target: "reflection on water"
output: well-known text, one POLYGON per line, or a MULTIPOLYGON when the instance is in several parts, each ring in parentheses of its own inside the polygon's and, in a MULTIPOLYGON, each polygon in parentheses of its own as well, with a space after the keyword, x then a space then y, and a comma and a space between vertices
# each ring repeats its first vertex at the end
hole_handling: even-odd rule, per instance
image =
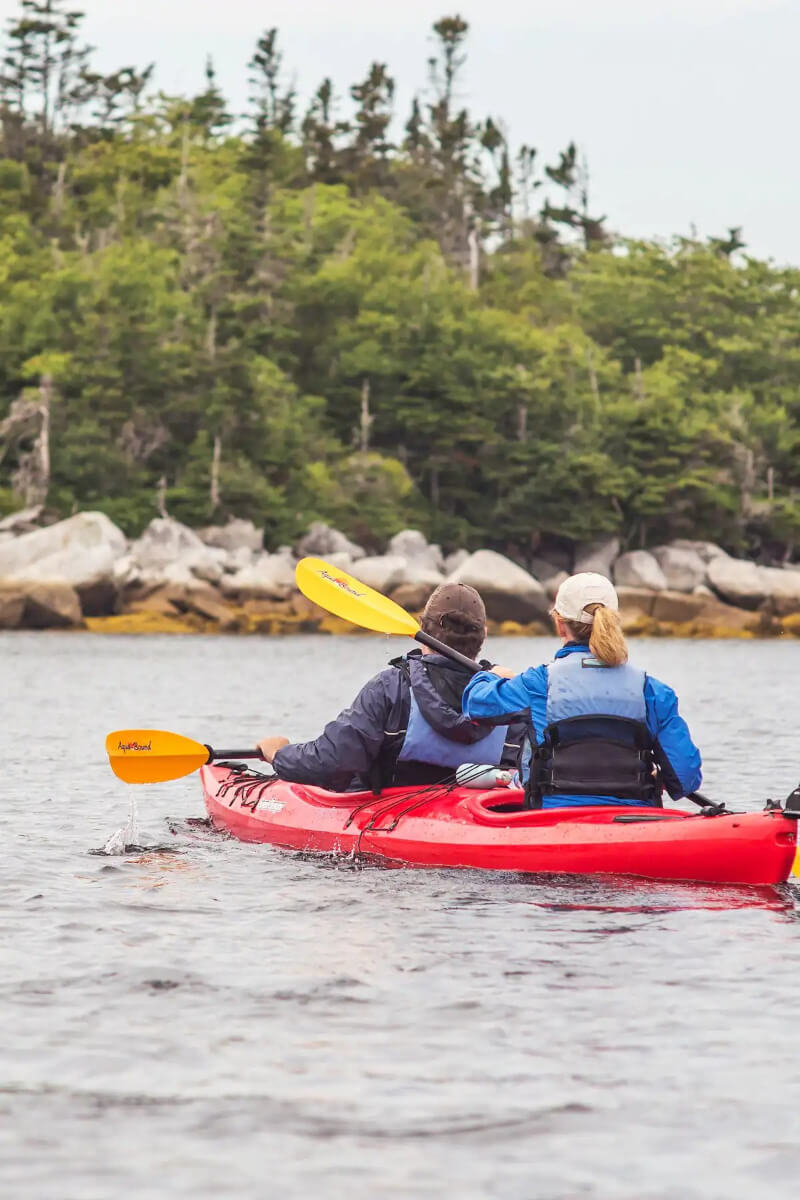
MULTIPOLYGON (((130 791, 108 772, 102 742, 108 728, 164 727, 207 741, 250 742, 269 731, 309 737, 400 644, 383 639, 127 639, 23 635, 3 637, 8 695, 0 873, 3 966, 0 988, 0 1194, 11 1198, 292 1197, 516 1197, 708 1200, 794 1193, 800 1162, 795 1115, 800 1085, 791 1036, 800 970, 797 888, 722 888, 646 881, 382 868, 240 844, 208 830, 196 779, 138 790, 138 832, 130 822, 130 791), (91 855, 117 829, 126 853, 91 855), (59 718, 41 726, 57 697, 59 718)), ((636 658, 675 685, 707 763, 706 793, 746 809, 787 793, 800 777, 797 741, 799 643, 656 643, 634 645, 636 658)), ((513 641, 489 650, 499 660, 522 666, 551 653, 552 643, 513 641)))

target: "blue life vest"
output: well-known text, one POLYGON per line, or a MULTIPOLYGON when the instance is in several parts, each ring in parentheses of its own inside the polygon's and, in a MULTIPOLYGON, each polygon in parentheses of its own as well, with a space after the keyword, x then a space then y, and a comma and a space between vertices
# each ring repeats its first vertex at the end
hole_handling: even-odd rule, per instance
POLYGON ((548 725, 565 719, 598 714, 620 717, 641 722, 646 722, 646 705, 644 695, 646 676, 645 672, 628 664, 608 668, 590 654, 571 653, 557 659, 547 667, 548 681, 546 711, 548 725))
POLYGON ((648 728, 645 696, 646 672, 627 664, 609 668, 589 653, 574 652, 558 658, 547 666, 546 728, 538 733, 538 745, 534 752, 528 787, 528 802, 539 808, 548 797, 576 803, 609 803, 660 804, 660 785, 656 777, 653 739, 648 728))
POLYGON ((465 763, 485 764, 495 766, 499 765, 502 759, 508 726, 496 726, 484 737, 472 742, 457 741, 447 737, 435 730, 422 713, 412 683, 408 728, 397 760, 403 762, 416 761, 454 769, 465 763))

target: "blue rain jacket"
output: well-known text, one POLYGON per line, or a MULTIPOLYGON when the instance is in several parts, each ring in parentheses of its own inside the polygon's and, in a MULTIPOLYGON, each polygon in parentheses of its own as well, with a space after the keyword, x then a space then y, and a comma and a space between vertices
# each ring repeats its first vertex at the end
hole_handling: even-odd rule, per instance
MULTIPOLYGON (((677 696, 671 688, 646 673, 643 677, 644 719, 654 743, 655 755, 665 789, 674 800, 698 789, 702 781, 700 753, 692 740, 686 723, 679 714, 677 696)), ((546 727, 552 719, 552 694, 548 711, 549 669, 547 664, 530 668, 508 681, 485 671, 475 675, 464 689, 462 704, 464 713, 476 719, 496 719, 509 712, 528 710, 535 743, 542 744, 546 727)), ((543 807, 579 806, 601 803, 631 803, 611 796, 560 796, 543 797, 543 807)), ((571 654, 591 655, 588 645, 572 643, 559 649, 555 657, 558 661, 571 654)), ((556 713, 558 717, 579 715, 577 711, 556 713)))

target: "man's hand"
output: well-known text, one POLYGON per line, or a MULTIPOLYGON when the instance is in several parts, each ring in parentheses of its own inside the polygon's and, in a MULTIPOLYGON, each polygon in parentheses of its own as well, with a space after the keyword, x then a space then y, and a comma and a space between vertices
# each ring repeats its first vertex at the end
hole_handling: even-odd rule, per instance
POLYGON ((269 736, 256 744, 266 762, 272 763, 275 753, 280 749, 290 744, 289 739, 284 736, 269 736))
POLYGON ((492 673, 502 678, 510 679, 516 677, 519 673, 518 671, 497 665, 491 666, 491 673, 492 673))

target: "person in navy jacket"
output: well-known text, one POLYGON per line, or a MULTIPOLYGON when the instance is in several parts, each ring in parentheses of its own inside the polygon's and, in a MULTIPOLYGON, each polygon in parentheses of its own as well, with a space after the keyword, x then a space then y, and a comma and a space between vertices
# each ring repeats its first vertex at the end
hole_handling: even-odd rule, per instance
POLYGON ((702 780, 700 755, 679 712, 676 694, 669 686, 628 663, 628 653, 618 614, 618 598, 612 583, 602 575, 582 572, 567 579, 558 590, 552 614, 562 645, 552 663, 528 669, 519 674, 499 668, 474 675, 463 691, 463 713, 475 719, 495 719, 527 709, 532 727, 532 754, 525 770, 527 803, 533 807, 608 804, 660 805, 662 788, 675 800, 698 790, 702 780))
MULTIPOLYGON (((258 747, 280 778, 337 791, 371 789, 376 792, 385 787, 437 783, 452 778, 457 767, 468 762, 515 769, 519 763, 527 728, 526 722, 512 722, 509 718, 478 723, 462 713, 462 693, 471 675, 468 669, 425 647, 396 659, 363 687, 350 706, 337 716, 314 741, 291 745, 286 737, 266 737, 258 747)), ((486 612, 478 591, 466 584, 443 584, 432 594, 420 619, 421 629, 470 658, 477 658, 486 635, 486 612)))

